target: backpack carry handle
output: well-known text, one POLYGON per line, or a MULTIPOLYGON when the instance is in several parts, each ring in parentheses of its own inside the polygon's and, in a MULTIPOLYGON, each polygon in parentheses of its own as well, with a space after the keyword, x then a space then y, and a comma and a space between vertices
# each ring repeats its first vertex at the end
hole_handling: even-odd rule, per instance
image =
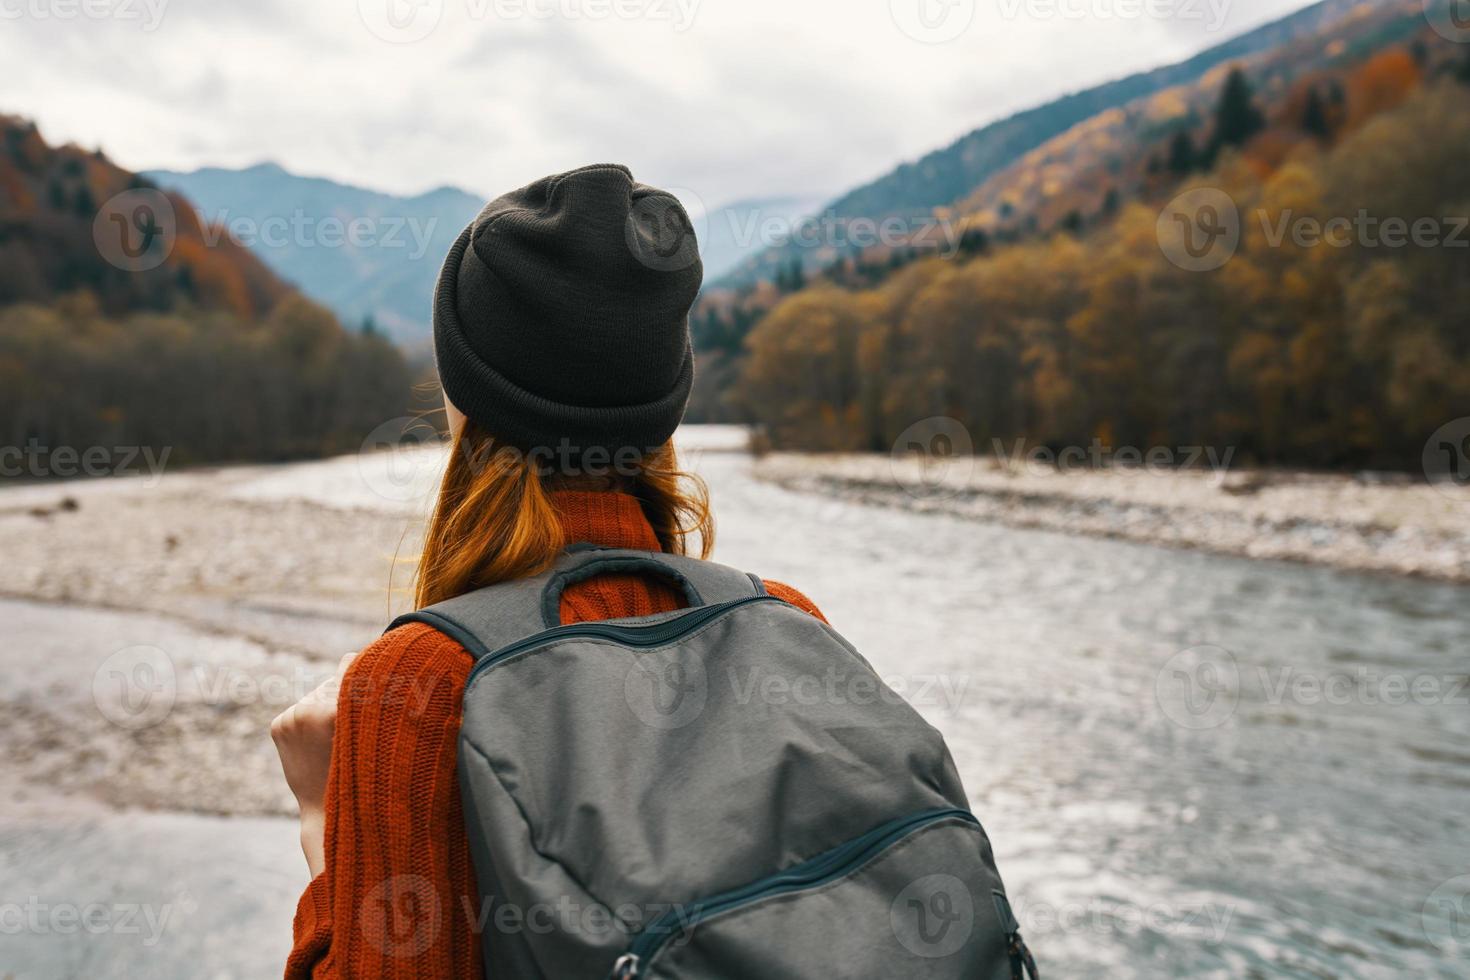
POLYGON ((596 575, 625 572, 651 575, 678 588, 689 607, 717 604, 766 592, 761 578, 702 559, 659 552, 608 548, 581 542, 570 545, 549 570, 536 575, 494 584, 395 618, 389 629, 413 622, 426 623, 460 642, 476 660, 537 633, 560 625, 560 599, 566 587, 596 575))
POLYGON ((651 574, 672 584, 683 592, 687 607, 705 606, 705 601, 688 577, 671 565, 651 557, 623 554, 600 554, 589 550, 586 558, 571 567, 558 571, 551 576, 542 593, 541 607, 543 621, 548 629, 561 625, 560 602, 562 594, 567 587, 590 578, 606 574, 630 572, 651 574))

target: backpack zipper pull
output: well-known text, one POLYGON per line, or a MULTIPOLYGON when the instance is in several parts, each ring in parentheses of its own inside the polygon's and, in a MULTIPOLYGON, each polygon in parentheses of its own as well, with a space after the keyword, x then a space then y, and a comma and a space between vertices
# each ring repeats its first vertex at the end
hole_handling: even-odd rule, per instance
POLYGON ((626 953, 619 957, 614 964, 611 975, 611 980, 635 980, 639 973, 640 965, 640 959, 636 954, 626 953))
POLYGON ((1041 980, 1034 957, 1020 935, 1019 931, 1012 931, 1007 936, 1007 952, 1011 962, 1012 980, 1024 980, 1028 976, 1033 980, 1041 980))

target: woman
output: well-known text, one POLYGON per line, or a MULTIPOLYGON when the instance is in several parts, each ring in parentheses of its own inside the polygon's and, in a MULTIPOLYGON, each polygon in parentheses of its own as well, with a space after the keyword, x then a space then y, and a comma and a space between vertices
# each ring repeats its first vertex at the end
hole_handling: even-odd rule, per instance
MULTIPOLYGON (((693 375, 687 317, 703 275, 688 218, 672 195, 635 182, 624 166, 597 165, 545 178, 491 202, 450 249, 435 293, 434 344, 454 444, 416 575, 416 603, 421 607, 501 581, 538 574, 573 543, 683 553, 695 536, 707 558, 713 526, 702 484, 678 471, 670 437, 682 417, 693 375)), ((461 700, 473 660, 459 643, 429 626, 415 622, 393 630, 339 668, 338 677, 277 717, 271 731, 301 812, 301 841, 313 880, 299 902, 286 977, 478 977, 482 975, 478 929, 484 915, 469 856, 456 771, 461 700)), ((609 574, 569 586, 560 598, 563 623, 661 613, 685 604, 671 585, 630 574, 609 574)), ((781 583, 765 582, 768 591, 820 618, 807 598, 781 583)))

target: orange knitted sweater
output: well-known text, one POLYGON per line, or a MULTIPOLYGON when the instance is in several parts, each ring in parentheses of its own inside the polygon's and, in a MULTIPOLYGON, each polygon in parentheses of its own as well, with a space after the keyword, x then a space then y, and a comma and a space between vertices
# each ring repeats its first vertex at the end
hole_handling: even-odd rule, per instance
MULTIPOLYGON (((456 761, 462 695, 473 660, 458 643, 427 625, 415 623, 393 630, 365 650, 351 665, 341 688, 325 804, 325 867, 300 898, 294 924, 294 942, 285 971, 286 978, 377 978, 420 977, 477 980, 482 974, 478 929, 485 916, 477 893, 463 822, 456 761)), ((656 551, 658 542, 635 497, 611 492, 559 492, 553 497, 569 541, 656 551)), ((610 574, 572 585, 561 596, 561 616, 564 623, 650 614, 680 608, 683 598, 667 584, 630 574, 610 574)), ((768 580, 767 591, 821 618, 821 613, 797 590, 768 580)))

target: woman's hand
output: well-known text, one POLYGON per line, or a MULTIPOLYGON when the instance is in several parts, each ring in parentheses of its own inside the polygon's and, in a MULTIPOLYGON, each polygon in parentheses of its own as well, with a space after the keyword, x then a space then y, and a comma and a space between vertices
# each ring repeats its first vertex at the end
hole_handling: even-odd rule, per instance
POLYGON ((288 785, 297 799, 301 817, 301 841, 311 875, 315 878, 324 868, 324 804, 332 751, 332 742, 341 682, 356 654, 347 654, 340 662, 335 676, 320 685, 275 718, 270 729, 288 785))

